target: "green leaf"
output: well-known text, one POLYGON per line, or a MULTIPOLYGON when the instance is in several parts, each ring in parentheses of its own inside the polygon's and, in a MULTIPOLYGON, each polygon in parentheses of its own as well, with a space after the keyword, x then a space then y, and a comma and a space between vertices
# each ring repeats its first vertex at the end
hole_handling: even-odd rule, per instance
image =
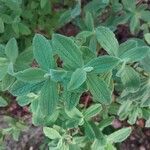
POLYGON ((146 33, 145 35, 144 33, 144 37, 147 43, 150 45, 150 33, 146 33))
POLYGON ((106 137, 105 136, 96 124, 95 122, 91 121, 89 122, 91 126, 92 127, 96 137, 97 140, 98 138, 101 142, 101 145, 105 145, 107 141, 106 142, 106 137))
POLYGON ((95 134, 90 124, 86 121, 85 121, 84 125, 85 131, 85 135, 86 135, 88 139, 93 141, 95 138, 95 134))
POLYGON ((123 102, 120 107, 117 114, 118 114, 120 120, 122 120, 126 118, 126 117, 130 112, 132 105, 132 101, 128 100, 127 101, 123 101, 123 102))
POLYGON ((138 30, 140 27, 140 21, 137 15, 133 15, 131 18, 129 26, 130 26, 130 30, 133 35, 137 29, 138 30))
POLYGON ((133 12, 135 11, 136 7, 136 1, 134 0, 122 0, 122 2, 126 10, 133 12))
POLYGON ((125 66, 125 67, 122 71, 121 75, 121 79, 126 90, 131 91, 129 92, 134 92, 138 90, 140 86, 140 79, 139 75, 134 69, 129 66, 125 66))
POLYGON ((5 49, 5 53, 10 61, 13 63, 15 63, 16 60, 18 56, 18 49, 17 42, 15 38, 11 38, 6 45, 5 49))
POLYGON ((90 49, 92 53, 96 54, 97 46, 97 40, 95 35, 91 37, 89 43, 89 49, 90 49))
POLYGON ((146 122, 145 126, 146 128, 150 128, 150 117, 146 122))
POLYGON ((92 73, 104 73, 108 72, 114 68, 115 67, 116 67, 119 62, 119 59, 115 57, 109 56, 105 55, 107 56, 101 56, 93 59, 84 66, 89 67, 93 67, 94 69, 93 68, 92 73))
POLYGON ((141 12, 141 19, 146 22, 150 22, 150 16, 149 18, 150 14, 150 11, 149 10, 145 10, 141 12))
POLYGON ((84 118, 87 120, 91 119, 92 116, 93 118, 96 114, 100 113, 101 109, 102 111, 102 107, 101 104, 95 104, 86 109, 83 113, 84 118))
POLYGON ((42 69, 49 71, 49 69, 51 69, 55 67, 54 59, 53 57, 52 48, 48 40, 43 36, 39 34, 37 34, 34 36, 33 43, 33 53, 36 60, 42 69))
POLYGON ((87 12, 87 11, 94 15, 95 17, 98 13, 98 16, 100 12, 108 5, 109 1, 110 0, 100 0, 102 1, 95 0, 91 0, 93 1, 88 1, 90 2, 86 4, 84 8, 84 11, 87 12))
POLYGON ((23 71, 21 71, 15 74, 15 77, 19 80, 30 83, 42 82, 41 81, 45 80, 44 76, 46 72, 39 68, 30 68, 28 69, 27 69, 23 71))
POLYGON ((100 122, 98 126, 102 131, 105 127, 106 127, 112 124, 112 123, 115 118, 116 117, 113 116, 109 117, 105 119, 104 119, 101 121, 100 122))
POLYGON ((5 76, 7 74, 8 66, 7 65, 3 66, 0 65, 1 69, 0 67, 0 80, 2 80, 5 76))
POLYGON ((130 49, 127 51, 126 51, 119 56, 120 58, 127 62, 127 61, 130 62, 135 62, 140 60, 144 58, 150 50, 150 48, 147 46, 143 46, 141 47, 137 47, 130 49))
POLYGON ((80 97, 82 93, 82 91, 75 91, 71 92, 66 92, 64 93, 65 105, 67 110, 71 110, 79 103, 80 97))
POLYGON ((42 87, 43 86, 43 82, 37 83, 31 83, 33 84, 29 83, 25 83, 21 81, 16 81, 9 89, 10 93, 11 93, 15 96, 21 96, 25 95, 34 90, 42 87))
POLYGON ((118 51, 118 56, 120 56, 127 51, 136 47, 137 47, 138 44, 136 40, 131 39, 130 41, 130 39, 120 44, 118 51))
POLYGON ((41 8, 43 8, 47 5, 45 4, 48 4, 48 0, 40 0, 40 4, 41 8))
POLYGON ((96 57, 96 56, 97 55, 92 52, 91 51, 88 47, 84 46, 82 46, 81 49, 83 59, 85 64, 87 63, 92 59, 96 57))
POLYGON ((4 91, 8 90, 9 87, 14 83, 15 79, 16 78, 8 74, 6 74, 2 81, 2 90, 4 91))
POLYGON ((119 143, 125 140, 130 134, 132 130, 131 127, 126 127, 128 128, 123 128, 111 134, 107 137, 108 142, 115 143, 119 143))
POLYGON ((93 33, 94 32, 88 31, 83 31, 79 33, 78 33, 76 37, 76 38, 81 45, 82 45, 86 42, 87 38, 91 36, 93 33))
POLYGON ((44 126, 43 131, 46 137, 48 137, 50 139, 60 139, 61 137, 61 136, 58 131, 53 128, 45 127, 44 126))
POLYGON ((83 115, 81 111, 80 111, 75 107, 71 110, 69 110, 65 109, 65 113, 71 118, 83 119, 83 115))
POLYGON ((80 68, 82 65, 83 67, 83 62, 81 53, 79 48, 74 42, 71 38, 63 36, 64 35, 54 34, 53 37, 52 43, 58 54, 61 58, 63 60, 65 67, 66 65, 69 69, 73 69, 80 68))
POLYGON ((134 109, 133 107, 133 110, 129 113, 128 120, 127 122, 132 125, 136 123, 137 118, 139 114, 139 110, 136 106, 134 109))
POLYGON ((19 98, 18 96, 16 100, 19 105, 22 106, 22 107, 27 105, 31 103, 33 99, 32 97, 24 96, 19 96, 19 98))
POLYGON ((114 33, 108 28, 106 27, 101 26, 97 28, 96 29, 96 33, 97 39, 99 43, 102 47, 103 48, 106 50, 109 55, 112 55, 117 56, 117 52, 119 47, 119 45, 114 33))
POLYGON ((31 34, 31 31, 28 26, 22 23, 19 23, 18 28, 19 26, 19 32, 23 35, 27 35, 31 34))
POLYGON ((64 69, 60 70, 50 69, 50 73, 49 74, 52 80, 56 82, 59 82, 57 81, 62 82, 63 80, 67 75, 67 71, 63 70, 64 69))
POLYGON ((0 20, 0 33, 3 33, 4 31, 4 23, 1 17, 0 20))
POLYGON ((45 83, 41 90, 41 93, 39 103, 39 108, 40 112, 44 115, 52 115, 52 113, 56 110, 56 106, 58 102, 58 96, 57 87, 57 83, 52 81, 49 78, 46 82, 45 80, 45 83))
POLYGON ((79 68, 75 70, 75 73, 74 71, 71 77, 71 80, 69 82, 67 87, 68 91, 71 91, 76 89, 80 87, 86 80, 86 72, 83 68, 79 68))
POLYGON ((87 78, 87 84, 88 88, 90 91, 94 98, 94 100, 95 100, 103 104, 110 104, 111 100, 111 92, 108 88, 105 82, 96 76, 97 75, 91 74, 93 75, 88 75, 87 78))
POLYGON ((6 107, 8 104, 6 100, 4 98, 0 97, 0 107, 6 107))
POLYGON ((90 12, 86 12, 85 20, 85 24, 87 28, 87 30, 92 31, 94 30, 94 23, 92 15, 90 12))

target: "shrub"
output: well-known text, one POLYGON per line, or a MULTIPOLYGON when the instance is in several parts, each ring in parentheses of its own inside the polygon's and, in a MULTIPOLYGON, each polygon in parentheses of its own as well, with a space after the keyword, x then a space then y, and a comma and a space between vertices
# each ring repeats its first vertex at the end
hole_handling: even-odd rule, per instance
MULTIPOLYGON (((71 9, 62 14, 60 18, 66 18, 62 25, 73 20, 73 23, 80 28, 80 32, 75 36, 68 37, 54 32, 49 39, 40 34, 35 34, 32 42, 32 46, 20 53, 16 39, 12 38, 4 45, 0 45, 0 63, 1 69, 0 73, 1 85, 1 91, 9 91, 12 95, 16 96, 16 100, 20 106, 28 106, 32 114, 32 123, 37 126, 42 126, 44 134, 48 139, 48 145, 49 149, 68 150, 80 149, 105 150, 109 149, 111 150, 115 149, 115 143, 119 143, 126 139, 130 134, 132 130, 132 125, 136 123, 137 119, 142 118, 146 119, 146 127, 150 127, 150 103, 149 98, 150 84, 149 71, 150 73, 149 60, 150 56, 149 39, 149 33, 146 32, 149 12, 146 4, 136 4, 135 1, 123 0, 121 4, 119 1, 110 1, 106 0, 102 2, 94 0, 84 6, 83 11, 83 15, 79 16, 81 9, 81 3, 79 2, 71 9), (144 30, 143 38, 130 38, 123 42, 118 41, 113 31, 117 30, 117 25, 129 23, 129 27, 132 34, 138 34, 140 29, 144 30), (129 125, 116 131, 106 131, 111 125, 116 116, 121 120, 127 120, 129 125), (104 16, 107 9, 110 16, 100 23, 97 18, 104 16), (104 52, 103 56, 98 52, 104 52), (84 96, 84 102, 80 99, 84 96), (104 5, 98 5, 99 3, 104 5), (61 60, 61 64, 58 60, 61 60), (110 9, 107 8, 109 5, 110 9)), ((2 94, 0 100, 0 106, 5 107, 8 103, 2 94)), ((49 1, 41 1, 41 7, 44 8, 49 1)))

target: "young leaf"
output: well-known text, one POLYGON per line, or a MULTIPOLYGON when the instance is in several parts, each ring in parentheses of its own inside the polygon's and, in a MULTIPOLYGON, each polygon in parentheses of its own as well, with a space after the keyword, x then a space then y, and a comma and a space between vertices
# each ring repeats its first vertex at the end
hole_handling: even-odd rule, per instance
POLYGON ((43 87, 42 87, 39 103, 39 109, 43 115, 53 115, 51 114, 55 111, 57 103, 58 103, 58 96, 57 87, 57 83, 52 81, 49 78, 46 82, 45 80, 45 83, 43 87))
POLYGON ((71 38, 66 37, 62 35, 56 34, 53 35, 53 40, 52 40, 54 48, 55 48, 58 54, 61 58, 66 66, 70 68, 68 69, 75 69, 80 67, 83 66, 83 62, 81 53, 79 48, 74 42, 71 38))
POLYGON ((28 69, 27 69, 23 71, 21 71, 15 74, 15 77, 19 80, 30 83, 42 82, 41 81, 45 80, 44 76, 46 72, 39 68, 30 68, 28 69))
POLYGON ((61 136, 58 131, 55 130, 55 129, 47 127, 45 127, 44 126, 43 131, 45 135, 46 136, 51 139, 60 139, 61 137, 61 136))
POLYGON ((90 118, 94 116, 99 113, 101 113, 99 112, 103 109, 102 108, 101 104, 95 104, 86 109, 83 113, 84 118, 87 120, 92 119, 90 118))
POLYGON ((5 53, 9 60, 13 63, 15 63, 16 60, 18 56, 18 48, 17 43, 15 38, 11 38, 6 45, 5 49, 5 53))
POLYGON ((89 67, 93 67, 94 69, 93 68, 92 73, 103 73, 107 72, 111 70, 119 63, 119 59, 115 57, 109 56, 105 55, 107 56, 103 56, 99 57, 93 59, 84 66, 89 67))
POLYGON ((115 143, 121 142, 125 140, 130 134, 132 130, 131 127, 126 127, 128 128, 123 128, 111 134, 107 137, 108 142, 115 143))
POLYGON ((39 34, 37 34, 34 36, 33 43, 33 53, 36 60, 42 69, 49 71, 49 69, 54 68, 55 66, 53 55, 52 50, 52 48, 48 40, 43 36, 39 34))
POLYGON ((72 73, 74 74, 72 74, 70 82, 68 84, 67 88, 69 91, 74 90, 78 88, 85 82, 86 78, 86 72, 83 68, 79 68, 75 70, 76 71, 72 73))
POLYGON ((99 43, 102 47, 103 48, 106 50, 109 55, 117 56, 117 52, 119 47, 119 45, 114 33, 108 28, 106 27, 101 26, 97 28, 96 29, 96 33, 97 39, 99 43))
POLYGON ((91 74, 93 75, 88 75, 87 78, 87 84, 88 88, 93 96, 95 100, 103 104, 109 104, 111 101, 111 92, 108 88, 105 82, 96 76, 97 75, 91 74))

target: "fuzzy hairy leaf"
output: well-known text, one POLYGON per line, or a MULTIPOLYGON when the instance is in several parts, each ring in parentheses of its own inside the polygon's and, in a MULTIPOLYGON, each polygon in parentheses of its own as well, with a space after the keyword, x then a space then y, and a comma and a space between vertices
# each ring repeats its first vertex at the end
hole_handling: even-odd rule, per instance
POLYGON ((138 44, 136 40, 131 40, 133 39, 129 40, 128 40, 120 44, 118 51, 118 56, 120 56, 127 51, 136 47, 137 47, 137 43, 138 44))
POLYGON ((123 83, 125 88, 126 88, 126 90, 133 92, 137 91, 139 89, 140 85, 140 78, 138 73, 132 68, 128 66, 124 66, 126 67, 122 70, 121 77, 121 79, 123 83))
POLYGON ((145 39, 148 44, 150 45, 150 33, 146 33, 144 36, 145 39))
POLYGON ((95 134, 90 124, 89 124, 86 120, 84 124, 85 132, 85 133, 88 139, 90 140, 94 140, 95 138, 95 134))
POLYGON ((49 71, 48 70, 55 67, 54 59, 53 57, 52 48, 48 40, 43 36, 39 34, 37 34, 34 36, 33 43, 33 53, 36 60, 42 69, 49 71))
POLYGON ((82 55, 79 48, 74 42, 71 38, 66 37, 62 35, 56 34, 54 34, 53 37, 52 43, 58 54, 61 58, 63 61, 65 66, 66 66, 70 69, 75 69, 81 67, 83 64, 82 55))
POLYGON ((94 100, 95 100, 103 104, 109 104, 111 101, 111 92, 108 88, 105 82, 99 78, 95 75, 94 74, 92 75, 88 75, 87 78, 87 84, 88 88, 92 94, 94 98, 94 100))
POLYGON ((64 94, 65 104, 67 110, 71 110, 79 103, 80 97, 82 93, 82 91, 79 92, 75 91, 73 92, 67 92, 64 94))
POLYGON ((107 137, 108 142, 115 143, 121 142, 127 138, 130 134, 132 130, 131 127, 126 127, 128 128, 123 128, 111 134, 107 137))
POLYGON ((38 88, 41 88, 43 86, 43 82, 38 83, 34 83, 30 84, 32 83, 27 83, 20 81, 16 81, 9 89, 9 90, 12 94, 16 96, 20 96, 25 95, 34 90, 38 88))
POLYGON ((52 81, 49 78, 46 82, 45 80, 45 83, 41 90, 41 93, 39 103, 39 109, 43 115, 53 115, 51 114, 55 111, 57 103, 58 103, 58 96, 57 87, 57 83, 52 81))
POLYGON ((84 66, 89 67, 93 67, 92 73, 103 73, 107 72, 111 70, 115 67, 116 67, 119 62, 119 59, 115 57, 109 56, 105 55, 107 56, 103 56, 99 57, 93 59, 84 66))
POLYGON ((99 43, 102 47, 103 48, 106 50, 109 55, 113 55, 116 56, 117 54, 117 50, 118 52, 119 45, 114 33, 108 28, 106 27, 101 26, 97 28, 96 29, 96 33, 97 39, 99 43))
POLYGON ((0 107, 4 107, 8 105, 7 101, 3 98, 0 96, 0 107))
POLYGON ((15 74, 15 77, 19 80, 20 80, 24 82, 33 83, 40 82, 44 80, 45 80, 44 76, 46 72, 39 68, 31 68, 27 69, 23 71, 21 71, 15 74))
POLYGON ((95 104, 91 106, 84 111, 83 114, 85 118, 85 119, 89 120, 87 119, 92 119, 90 118, 94 116, 99 113, 101 113, 99 112, 103 109, 102 108, 101 104, 95 104))
POLYGON ((135 62, 140 60, 144 58, 150 50, 150 48, 147 46, 143 46, 141 47, 136 47, 128 50, 121 54, 119 57, 125 61, 131 62, 135 62))
POLYGON ((49 138, 52 139, 56 139, 61 138, 61 136, 58 131, 57 132, 54 128, 44 127, 43 130, 44 134, 49 138))
POLYGON ((1 17, 0 20, 0 33, 3 33, 4 31, 4 23, 1 17))
POLYGON ((16 60, 18 56, 18 49, 17 42, 15 38, 11 38, 6 45, 5 49, 5 53, 9 60, 13 63, 15 63, 16 60))
POLYGON ((86 72, 83 68, 79 68, 75 70, 76 71, 72 73, 74 74, 72 74, 70 82, 68 84, 67 89, 70 91, 74 90, 78 88, 85 82, 86 78, 86 72))

